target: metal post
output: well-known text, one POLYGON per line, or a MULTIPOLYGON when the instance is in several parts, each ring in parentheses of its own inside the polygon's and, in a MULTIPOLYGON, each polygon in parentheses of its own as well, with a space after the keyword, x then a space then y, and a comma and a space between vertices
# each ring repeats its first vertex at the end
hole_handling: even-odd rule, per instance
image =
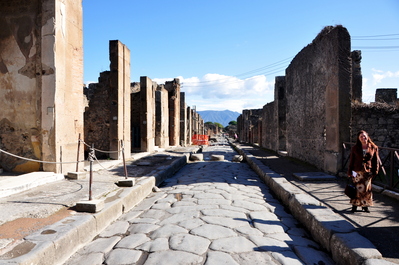
POLYGON ((91 146, 89 154, 90 167, 90 171, 89 186, 89 200, 92 200, 92 183, 93 175, 92 168, 94 157, 94 144, 92 144, 92 148, 91 146))
POLYGON ((390 152, 390 184, 389 182, 390 187, 393 187, 394 185, 394 152, 392 149, 390 152))
POLYGON ((121 141, 122 154, 124 169, 125 177, 127 180, 128 176, 127 167, 126 165, 125 158, 124 147, 124 143, 122 139, 121 141))
POLYGON ((60 167, 61 171, 60 169, 62 175, 63 172, 62 171, 62 146, 60 146, 60 167))
POLYGON ((78 143, 77 154, 77 159, 76 168, 76 172, 80 171, 79 170, 79 157, 80 149, 81 133, 79 133, 78 143))

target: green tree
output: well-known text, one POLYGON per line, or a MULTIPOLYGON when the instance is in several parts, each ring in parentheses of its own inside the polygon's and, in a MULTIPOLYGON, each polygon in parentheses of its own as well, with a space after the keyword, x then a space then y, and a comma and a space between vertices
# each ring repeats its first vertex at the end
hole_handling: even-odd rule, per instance
POLYGON ((219 127, 219 128, 223 129, 224 127, 222 124, 215 122, 214 125, 219 127))
POLYGON ((227 124, 232 125, 237 125, 237 121, 231 120, 233 121, 231 121, 227 124))

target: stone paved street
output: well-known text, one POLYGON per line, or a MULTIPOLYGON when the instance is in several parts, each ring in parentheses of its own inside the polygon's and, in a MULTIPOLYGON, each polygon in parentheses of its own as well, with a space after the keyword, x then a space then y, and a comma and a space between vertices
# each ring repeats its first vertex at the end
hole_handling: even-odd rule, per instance
POLYGON ((86 264, 143 264, 147 265, 154 264, 270 264, 334 264, 329 255, 322 251, 319 245, 310 239, 308 235, 297 222, 272 195, 268 188, 249 167, 246 163, 231 162, 236 153, 227 145, 208 146, 203 150, 204 161, 189 163, 175 175, 164 182, 158 191, 153 193, 130 211, 123 215, 90 243, 81 249, 66 262, 67 265, 86 264), (225 161, 210 161, 212 155, 224 156, 225 161))

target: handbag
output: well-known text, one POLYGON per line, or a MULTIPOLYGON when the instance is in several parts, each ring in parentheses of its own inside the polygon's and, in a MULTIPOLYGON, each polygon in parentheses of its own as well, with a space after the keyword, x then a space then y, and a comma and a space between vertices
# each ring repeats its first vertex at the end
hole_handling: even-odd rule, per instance
POLYGON ((352 184, 350 184, 348 183, 345 188, 345 192, 344 190, 345 196, 346 194, 349 198, 353 199, 356 198, 357 192, 357 191, 356 187, 352 184))

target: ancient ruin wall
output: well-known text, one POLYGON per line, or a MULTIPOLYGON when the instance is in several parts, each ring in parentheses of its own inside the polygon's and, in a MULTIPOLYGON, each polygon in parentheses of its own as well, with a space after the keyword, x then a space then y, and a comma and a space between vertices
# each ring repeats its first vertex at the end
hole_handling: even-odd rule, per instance
POLYGON ((286 118, 287 132, 287 151, 290 156, 306 161, 328 172, 337 172, 340 159, 340 149, 343 141, 349 138, 351 76, 350 39, 348 31, 342 26, 324 28, 314 41, 298 53, 286 70, 286 82, 287 114, 286 118))
POLYGON ((399 148, 399 108, 388 104, 380 103, 365 104, 357 103, 352 103, 351 134, 350 138, 351 142, 355 142, 358 131, 363 130, 367 131, 372 140, 379 146, 393 148, 399 148))
MULTIPOLYGON (((110 144, 110 138, 109 134, 111 113, 110 115, 109 100, 109 70, 104 72, 100 73, 99 82, 90 84, 84 89, 84 93, 87 98, 88 102, 84 115, 84 141, 90 146, 94 145, 94 148, 101 150, 109 150, 110 144)), ((110 154, 101 152, 96 152, 96 158, 108 158, 110 154)), ((88 152, 87 146, 85 147, 86 153, 88 152)))
POLYGON ((262 144, 261 146, 267 149, 277 151, 278 144, 277 137, 277 131, 278 127, 277 126, 275 116, 276 118, 275 111, 275 102, 272 102, 265 105, 264 105, 262 113, 263 118, 262 121, 262 144))
MULTIPOLYGON (((36 159, 42 159, 41 151, 42 147, 40 143, 42 138, 41 121, 41 99, 40 101, 42 75, 40 71, 41 61, 40 55, 41 39, 40 31, 41 23, 34 23, 39 20, 39 15, 36 11, 40 9, 40 1, 32 1, 26 2, 24 6, 17 2, 11 2, 7 0, 0 0, 0 7, 0 99, 2 110, 0 113, 0 148, 9 152, 25 157, 36 159)), ((23 163, 26 168, 25 162, 1 153, 0 158, 1 166, 7 170, 12 170, 19 165, 23 163)), ((39 169, 40 163, 31 162, 29 168, 33 171, 39 169)))
MULTIPOLYGON (((48 161, 76 161, 76 154, 79 134, 83 134, 83 97, 82 93, 83 81, 82 18, 82 2, 54 0, 11 1, 7 0, 0 0, 0 88, 0 100, 3 110, 0 115, 0 147, 10 152, 24 157, 48 161)), ((34 171, 42 168, 47 171, 64 172, 75 169, 75 165, 40 164, 35 162, 28 162, 1 155, 1 165, 7 170, 26 172, 34 171)))

